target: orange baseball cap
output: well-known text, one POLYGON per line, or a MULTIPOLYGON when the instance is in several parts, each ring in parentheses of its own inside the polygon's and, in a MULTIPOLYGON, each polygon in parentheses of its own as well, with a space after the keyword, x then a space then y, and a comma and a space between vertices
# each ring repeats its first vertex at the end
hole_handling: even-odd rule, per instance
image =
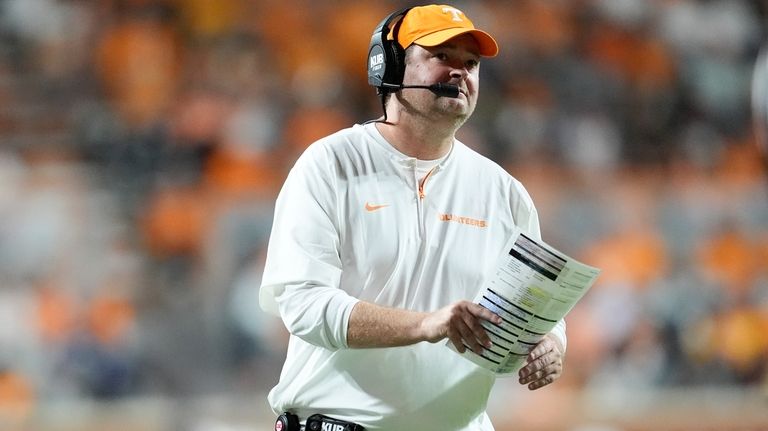
POLYGON ((426 6, 412 7, 403 18, 397 31, 397 41, 404 49, 415 43, 419 45, 431 47, 439 45, 456 36, 467 33, 471 34, 478 42, 481 56, 493 57, 498 54, 498 45, 491 35, 484 31, 475 28, 471 20, 460 10, 448 5, 430 5, 426 6))

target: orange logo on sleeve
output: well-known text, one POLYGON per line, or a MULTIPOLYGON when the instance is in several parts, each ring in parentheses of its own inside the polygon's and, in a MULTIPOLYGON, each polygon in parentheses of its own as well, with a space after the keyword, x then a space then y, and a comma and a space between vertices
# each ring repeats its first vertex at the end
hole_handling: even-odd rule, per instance
POLYGON ((365 207, 366 211, 371 212, 373 212, 383 208, 389 206, 389 204, 375 205, 373 205, 368 202, 366 202, 365 207))

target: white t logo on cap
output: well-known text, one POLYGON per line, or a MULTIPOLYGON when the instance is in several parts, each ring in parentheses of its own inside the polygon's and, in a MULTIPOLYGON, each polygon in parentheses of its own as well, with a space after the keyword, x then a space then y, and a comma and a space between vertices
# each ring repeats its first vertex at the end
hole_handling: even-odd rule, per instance
POLYGON ((455 8, 449 7, 445 7, 441 10, 445 13, 451 13, 453 16, 452 20, 454 21, 458 21, 459 22, 464 20, 460 17, 462 16, 463 12, 455 8))

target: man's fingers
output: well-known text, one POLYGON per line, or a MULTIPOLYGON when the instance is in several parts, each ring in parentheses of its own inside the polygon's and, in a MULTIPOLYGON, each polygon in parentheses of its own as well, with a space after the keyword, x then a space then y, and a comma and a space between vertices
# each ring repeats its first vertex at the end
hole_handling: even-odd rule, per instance
MULTIPOLYGON (((478 354, 483 354, 485 348, 491 348, 492 344, 489 334, 483 324, 483 320, 499 325, 502 321, 501 317, 485 307, 466 301, 462 301, 454 304, 450 309, 451 316, 448 320, 448 337, 460 353, 464 353, 468 348, 478 354)), ((543 387, 557 380, 562 373, 562 361, 563 355, 557 343, 548 337, 544 337, 528 354, 525 365, 519 370, 519 381, 531 390, 543 387)))
POLYGON ((465 315, 464 322, 467 326, 472 332, 473 339, 477 340, 477 342, 487 348, 490 348, 492 344, 486 330, 482 325, 480 320, 471 315, 465 315))
POLYGON ((541 379, 534 381, 527 385, 530 390, 534 390, 542 387, 554 382, 556 378, 556 376, 550 374, 541 379))
POLYGON ((561 368, 557 363, 553 362, 544 366, 529 370, 529 371, 524 373, 520 373, 520 383, 525 384, 542 378, 548 375, 553 374, 557 374, 561 368))
POLYGON ((559 378, 562 372, 562 368, 555 364, 551 364, 543 369, 535 372, 525 377, 521 377, 519 381, 520 384, 527 385, 530 390, 538 389, 553 382, 558 378, 559 378))
POLYGON ((541 342, 534 347, 529 353, 527 358, 528 362, 532 362, 550 352, 555 351, 555 344, 549 338, 544 338, 541 342))
POLYGON ((502 321, 501 317, 490 310, 478 304, 470 303, 468 308, 472 316, 467 316, 465 322, 472 330, 478 342, 487 348, 492 347, 492 343, 487 331, 483 326, 481 319, 488 321, 494 324, 500 324, 502 321))
POLYGON ((457 326, 466 345, 470 347, 475 353, 482 354, 484 345, 485 343, 481 337, 477 336, 472 324, 475 319, 470 316, 466 316, 461 321, 456 323, 457 326))
POLYGON ((451 342, 459 353, 465 353, 466 348, 458 331, 449 330, 448 337, 451 342))
POLYGON ((501 324, 501 317, 494 313, 490 310, 478 304, 471 303, 469 307, 469 311, 475 316, 484 320, 486 320, 496 324, 501 324))
POLYGON ((527 384, 530 390, 538 389, 551 383, 561 376, 562 372, 562 356, 558 350, 552 350, 527 363, 519 372, 519 382, 522 384, 527 384))
POLYGON ((448 337, 460 353, 464 353, 467 347, 479 354, 482 352, 482 347, 478 342, 472 330, 465 321, 465 313, 457 313, 448 323, 448 337))
POLYGON ((550 365, 555 363, 556 359, 550 356, 542 356, 531 362, 527 362, 525 366, 519 370, 519 376, 522 378, 526 378, 531 375, 544 369, 550 365))
POLYGON ((485 348, 491 348, 492 344, 489 334, 483 326, 484 319, 497 325, 501 322, 501 318, 490 310, 484 307, 469 301, 459 301, 432 314, 433 318, 429 320, 429 327, 438 329, 430 331, 427 340, 434 342, 444 337, 448 338, 461 354, 468 348, 481 355, 485 348))

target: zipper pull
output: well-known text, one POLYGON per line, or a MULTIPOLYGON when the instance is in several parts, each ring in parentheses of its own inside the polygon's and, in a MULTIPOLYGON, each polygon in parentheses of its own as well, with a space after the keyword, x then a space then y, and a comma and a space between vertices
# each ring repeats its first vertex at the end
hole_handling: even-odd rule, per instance
POLYGON ((432 173, 436 170, 438 166, 437 165, 431 169, 424 177, 419 183, 418 188, 418 190, 419 198, 423 200, 425 196, 424 188, 428 178, 430 177, 432 173))

